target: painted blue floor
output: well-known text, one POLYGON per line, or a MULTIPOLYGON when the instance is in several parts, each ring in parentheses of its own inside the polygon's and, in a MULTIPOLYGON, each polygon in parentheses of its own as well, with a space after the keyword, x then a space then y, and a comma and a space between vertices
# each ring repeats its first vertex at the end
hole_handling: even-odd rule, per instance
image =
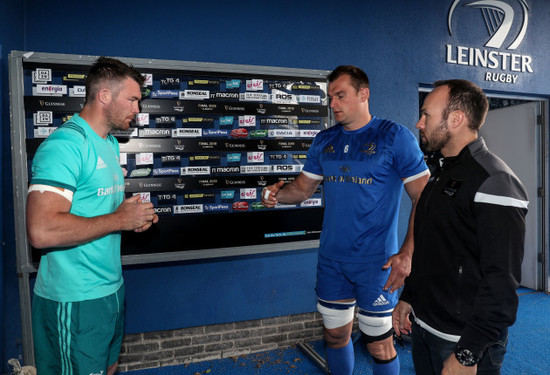
MULTIPOLYGON (((518 291, 520 302, 517 321, 510 329, 508 349, 501 375, 538 375, 550 373, 550 356, 548 352, 550 345, 550 327, 548 323, 550 315, 550 296, 540 292, 536 292, 521 287, 518 291)), ((193 364, 127 372, 119 375, 209 375, 288 374, 321 375, 326 373, 297 347, 293 347, 233 358, 210 361, 193 364)), ((354 375, 363 375, 372 374, 372 360, 360 339, 355 342, 355 355, 356 361, 354 375)), ((405 341, 403 347, 397 346, 401 367, 401 375, 411 375, 415 374, 411 356, 410 343, 405 341)), ((312 345, 317 352, 324 356, 323 342, 313 342, 312 345)))

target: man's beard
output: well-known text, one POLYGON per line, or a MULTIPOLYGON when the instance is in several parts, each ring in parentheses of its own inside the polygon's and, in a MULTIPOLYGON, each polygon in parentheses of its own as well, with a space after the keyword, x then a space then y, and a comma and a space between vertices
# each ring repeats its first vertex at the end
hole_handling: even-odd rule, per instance
POLYGON ((111 105, 106 111, 106 116, 108 128, 112 130, 127 130, 128 126, 126 124, 127 118, 123 116, 119 110, 115 106, 111 105))
POLYGON ((425 150, 431 152, 435 151, 439 151, 446 146, 450 138, 450 134, 448 128, 447 119, 443 119, 435 131, 434 131, 427 137, 426 133, 422 133, 425 140, 423 144, 425 150))

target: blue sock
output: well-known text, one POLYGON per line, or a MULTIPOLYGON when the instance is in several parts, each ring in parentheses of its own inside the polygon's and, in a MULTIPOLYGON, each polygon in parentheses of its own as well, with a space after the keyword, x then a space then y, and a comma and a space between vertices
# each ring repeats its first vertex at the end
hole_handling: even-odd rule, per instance
POLYGON ((349 343, 344 347, 336 349, 327 347, 326 357, 327 355, 327 362, 332 375, 351 375, 353 371, 354 365, 354 353, 353 342, 350 337, 349 343))
POLYGON ((399 358, 397 355, 394 359, 389 362, 383 363, 378 363, 375 361, 373 365, 373 374, 376 375, 398 375, 400 371, 400 363, 399 358))

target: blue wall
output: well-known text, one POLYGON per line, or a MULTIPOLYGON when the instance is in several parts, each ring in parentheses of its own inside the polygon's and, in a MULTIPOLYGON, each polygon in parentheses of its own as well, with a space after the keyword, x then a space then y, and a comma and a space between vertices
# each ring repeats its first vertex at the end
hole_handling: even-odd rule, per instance
MULTIPOLYGON (((11 196, 8 117, 7 54, 12 49, 31 51, 260 65, 329 70, 340 64, 355 64, 365 69, 371 80, 371 111, 378 116, 390 118, 413 128, 418 116, 418 86, 439 79, 457 77, 473 80, 486 89, 497 92, 532 94, 549 97, 550 3, 546 0, 526 0, 529 7, 529 25, 525 40, 516 53, 532 56, 534 73, 521 73, 516 84, 486 82, 483 78, 487 69, 445 63, 445 44, 482 48, 487 36, 480 13, 468 10, 460 0, 454 20, 454 36, 448 35, 447 18, 453 0, 409 0, 331 1, 323 0, 259 2, 255 1, 180 2, 116 1, 97 0, 84 8, 77 7, 73 1, 61 0, 45 5, 39 0, 4 0, 1 5, 0 40, 2 47, 2 136, 3 200, 2 213, 4 245, 2 249, 4 295, 3 364, 7 358, 21 353, 17 284, 15 272, 12 207, 6 198, 11 196)), ((127 319, 126 332, 131 333, 237 321, 315 311, 314 288, 316 249, 304 251, 201 261, 126 267, 124 273, 127 284, 127 319)), ((405 227, 409 205, 407 201, 400 219, 401 228, 405 227)), ((519 0, 506 0, 518 9, 519 0)))
POLYGON ((10 152, 9 111, 8 70, 7 55, 11 49, 23 48, 24 38, 23 3, 18 1, 1 1, 0 6, 0 36, 1 56, 0 81, 2 89, 0 95, 0 166, 1 170, 0 177, 0 309, 0 322, 2 326, 0 330, 0 373, 6 372, 6 360, 22 353, 18 289, 18 280, 16 271, 15 242, 13 232, 13 211, 11 182, 11 156, 10 152))

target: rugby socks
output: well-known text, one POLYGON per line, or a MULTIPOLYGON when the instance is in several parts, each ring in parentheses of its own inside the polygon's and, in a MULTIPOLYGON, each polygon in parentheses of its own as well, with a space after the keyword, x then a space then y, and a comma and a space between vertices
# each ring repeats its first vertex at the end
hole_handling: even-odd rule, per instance
POLYGON ((351 375, 353 371, 354 365, 354 354, 353 341, 350 337, 348 344, 344 347, 335 349, 333 348, 327 347, 327 351, 326 353, 328 366, 332 375, 351 375))
POLYGON ((398 375, 400 371, 400 363, 398 355, 392 359, 385 361, 378 360, 373 358, 374 362, 373 367, 373 375, 398 375))

